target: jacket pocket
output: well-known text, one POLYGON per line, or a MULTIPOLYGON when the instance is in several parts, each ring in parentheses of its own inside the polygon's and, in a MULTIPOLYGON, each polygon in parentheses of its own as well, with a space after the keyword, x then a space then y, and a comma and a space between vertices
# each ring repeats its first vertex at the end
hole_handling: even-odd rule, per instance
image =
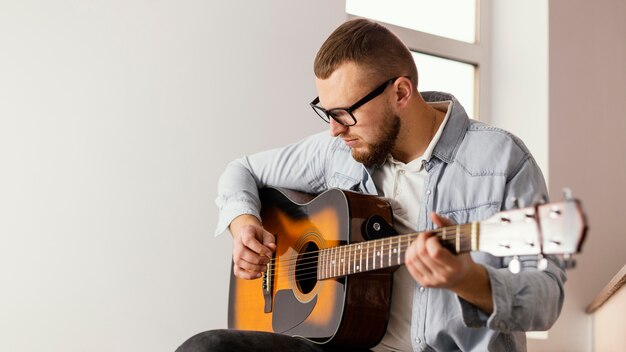
POLYGON ((466 207, 453 208, 446 210, 440 210, 438 213, 452 220, 456 224, 464 224, 472 222, 485 220, 496 213, 500 210, 501 204, 499 201, 493 201, 466 207))
POLYGON ((338 188, 346 190, 355 190, 359 188, 360 181, 352 177, 343 174, 336 171, 329 180, 327 184, 329 188, 338 188))

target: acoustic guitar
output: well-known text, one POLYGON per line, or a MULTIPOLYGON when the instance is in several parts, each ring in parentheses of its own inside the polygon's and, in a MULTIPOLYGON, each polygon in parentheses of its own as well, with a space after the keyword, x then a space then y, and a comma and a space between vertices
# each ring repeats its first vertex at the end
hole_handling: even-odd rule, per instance
MULTIPOLYGON (((265 229, 276 236, 277 249, 267 266, 267 271, 262 278, 251 280, 240 279, 231 274, 228 325, 231 329, 266 331, 303 337, 316 343, 368 348, 376 345, 385 334, 391 299, 391 293, 394 269, 403 264, 405 251, 419 233, 398 235, 393 229, 391 205, 382 198, 333 188, 315 197, 285 189, 265 188, 260 191, 262 206, 261 218, 265 229)), ((454 253, 473 251, 484 251, 496 256, 538 255, 538 264, 546 263, 543 255, 559 254, 567 257, 580 251, 586 232, 586 222, 579 201, 566 196, 565 201, 500 212, 484 221, 441 228, 428 232, 436 234, 444 246, 454 253)), ((514 257, 510 269, 519 270, 519 261, 514 257)))

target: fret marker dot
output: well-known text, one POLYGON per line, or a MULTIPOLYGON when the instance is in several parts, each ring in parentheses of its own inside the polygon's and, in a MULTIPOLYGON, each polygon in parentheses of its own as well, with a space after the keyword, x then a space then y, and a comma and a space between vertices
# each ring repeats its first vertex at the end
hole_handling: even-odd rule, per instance
POLYGON ((380 252, 377 252, 377 256, 380 256, 380 252))
POLYGON ((358 264, 356 267, 357 270, 360 270, 360 268, 358 264))
POLYGON ((343 257, 341 260, 342 264, 344 261, 343 257))
POLYGON ((393 251, 393 253, 396 253, 397 251, 398 250, 394 248, 393 251))
POLYGON ((332 264, 334 265, 335 264, 335 260, 332 260, 332 264))

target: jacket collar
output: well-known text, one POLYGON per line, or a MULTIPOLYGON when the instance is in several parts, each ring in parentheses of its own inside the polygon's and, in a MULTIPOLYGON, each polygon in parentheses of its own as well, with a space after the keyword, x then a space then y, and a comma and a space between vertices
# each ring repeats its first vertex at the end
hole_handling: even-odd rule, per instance
POLYGON ((428 102, 451 101, 450 110, 450 115, 439 140, 433 151, 432 155, 447 163, 452 162, 469 126, 469 118, 464 108, 452 94, 441 92, 427 91, 429 92, 420 92, 424 100, 428 102))

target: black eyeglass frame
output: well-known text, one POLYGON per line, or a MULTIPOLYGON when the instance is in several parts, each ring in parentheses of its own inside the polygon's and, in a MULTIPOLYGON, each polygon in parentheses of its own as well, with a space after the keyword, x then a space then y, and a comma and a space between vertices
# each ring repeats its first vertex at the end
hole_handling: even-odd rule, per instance
POLYGON ((357 121, 353 114, 355 110, 383 93, 389 85, 397 80, 398 78, 402 77, 411 78, 407 76, 400 76, 389 79, 351 106, 346 108, 335 108, 327 110, 317 105, 319 102, 319 96, 314 99, 310 104, 310 105, 318 116, 327 123, 330 123, 331 118, 340 124, 346 126, 351 126, 356 125, 357 121), (354 122, 349 124, 343 122, 336 118, 331 114, 335 111, 344 111, 348 113, 354 122))

